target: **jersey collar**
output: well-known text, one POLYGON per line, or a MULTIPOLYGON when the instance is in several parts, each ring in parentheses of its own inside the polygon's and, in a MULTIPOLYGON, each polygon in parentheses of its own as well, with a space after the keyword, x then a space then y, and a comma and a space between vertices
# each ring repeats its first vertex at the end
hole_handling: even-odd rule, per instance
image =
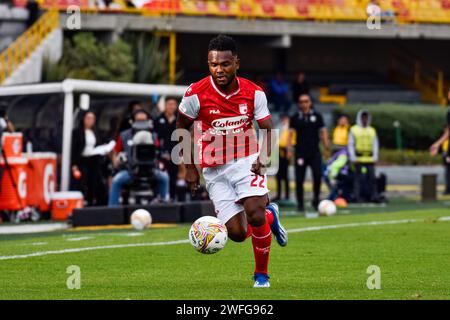
POLYGON ((240 92, 240 82, 238 77, 236 77, 238 84, 238 89, 232 93, 228 95, 227 95, 221 91, 217 88, 212 77, 213 76, 210 76, 210 80, 211 84, 216 91, 218 93, 226 99, 228 99, 237 94, 240 92))

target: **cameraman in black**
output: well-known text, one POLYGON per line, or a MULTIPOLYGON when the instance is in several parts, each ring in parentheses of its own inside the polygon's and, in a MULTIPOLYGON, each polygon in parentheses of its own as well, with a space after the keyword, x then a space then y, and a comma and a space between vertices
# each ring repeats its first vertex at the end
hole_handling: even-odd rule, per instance
MULTIPOLYGON (((120 152, 124 152, 128 160, 132 159, 132 142, 134 134, 133 126, 143 124, 150 121, 150 115, 144 109, 140 109, 133 112, 132 117, 133 124, 132 128, 122 131, 119 136, 114 152, 113 159, 113 164, 115 167, 119 167, 119 162, 118 155, 120 152)), ((130 172, 130 168, 128 167, 117 172, 112 181, 111 189, 109 195, 108 206, 114 206, 119 205, 119 200, 122 188, 126 185, 132 182, 133 177, 130 172)), ((160 198, 165 201, 169 198, 169 178, 168 173, 157 168, 154 172, 157 183, 157 193, 160 198)), ((156 146, 158 147, 158 142, 155 136, 156 146)), ((156 136, 156 134, 152 135, 156 136)))

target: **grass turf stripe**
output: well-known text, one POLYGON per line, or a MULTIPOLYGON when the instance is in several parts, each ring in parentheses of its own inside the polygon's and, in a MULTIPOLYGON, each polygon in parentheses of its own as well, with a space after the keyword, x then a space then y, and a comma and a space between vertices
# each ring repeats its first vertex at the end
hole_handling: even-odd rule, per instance
MULTIPOLYGON (((126 248, 135 247, 160 246, 173 245, 189 243, 189 239, 182 239, 184 240, 179 240, 163 242, 137 243, 100 246, 76 248, 56 250, 36 252, 28 254, 4 256, 0 256, 0 260, 6 260, 23 259, 33 257, 44 256, 49 255, 71 253, 76 253, 86 251, 126 248)), ((401 220, 394 220, 376 221, 353 223, 330 225, 316 226, 293 229, 288 230, 288 233, 296 233, 332 229, 347 228, 367 226, 389 225, 422 222, 428 221, 425 219, 403 219, 401 220)), ((436 221, 450 221, 450 215, 436 219, 436 221)))

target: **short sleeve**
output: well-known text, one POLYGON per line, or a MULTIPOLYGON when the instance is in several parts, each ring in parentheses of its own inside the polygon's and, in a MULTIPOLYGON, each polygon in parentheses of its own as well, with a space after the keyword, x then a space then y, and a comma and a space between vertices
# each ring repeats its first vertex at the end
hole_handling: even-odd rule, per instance
POLYGON ((198 115, 200 107, 200 103, 197 94, 188 95, 188 94, 191 90, 190 91, 191 88, 189 87, 182 100, 179 106, 179 112, 185 116, 191 119, 196 119, 198 115))
POLYGON ((254 114, 255 120, 260 121, 270 118, 271 116, 268 108, 266 95, 263 91, 257 90, 255 91, 254 104, 254 114))
POLYGON ((324 124, 323 116, 319 113, 317 113, 318 125, 318 126, 320 129, 325 127, 325 122, 324 124))

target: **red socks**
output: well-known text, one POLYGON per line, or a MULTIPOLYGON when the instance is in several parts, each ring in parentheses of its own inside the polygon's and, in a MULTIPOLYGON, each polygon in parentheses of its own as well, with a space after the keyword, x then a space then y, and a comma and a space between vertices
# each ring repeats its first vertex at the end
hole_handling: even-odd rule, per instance
MULTIPOLYGON (((273 214, 270 210, 266 209, 266 220, 270 227, 273 223, 274 219, 273 214)), ((249 224, 247 224, 247 228, 246 239, 252 236, 253 230, 252 231, 252 226, 249 224)))
POLYGON ((262 226, 256 227, 247 225, 247 237, 252 236, 252 242, 255 260, 255 273, 259 273, 268 274, 268 267, 270 248, 271 243, 272 235, 270 227, 274 220, 272 211, 266 209, 266 217, 265 222, 262 226))
POLYGON ((269 255, 272 236, 271 230, 269 225, 266 220, 266 223, 259 227, 252 227, 253 231, 252 238, 252 242, 255 260, 255 273, 261 273, 266 274, 268 273, 268 269, 269 255))

